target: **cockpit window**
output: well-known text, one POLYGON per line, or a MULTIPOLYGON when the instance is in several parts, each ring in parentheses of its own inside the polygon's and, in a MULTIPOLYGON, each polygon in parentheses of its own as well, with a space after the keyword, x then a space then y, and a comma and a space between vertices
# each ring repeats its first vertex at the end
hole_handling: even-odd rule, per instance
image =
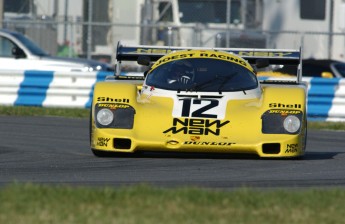
POLYGON ((158 88, 170 90, 185 91, 222 92, 242 91, 256 88, 259 85, 255 75, 244 67, 240 65, 223 60, 199 58, 194 58, 192 59, 185 59, 169 62, 156 68, 149 73, 146 80, 146 84, 158 88))

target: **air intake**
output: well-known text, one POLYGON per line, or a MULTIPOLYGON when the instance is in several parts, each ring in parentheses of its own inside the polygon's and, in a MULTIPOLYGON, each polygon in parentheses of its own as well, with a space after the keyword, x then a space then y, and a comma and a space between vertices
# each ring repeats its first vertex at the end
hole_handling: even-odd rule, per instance
POLYGON ((262 152, 265 154, 279 154, 280 152, 280 143, 266 143, 262 145, 262 152))
POLYGON ((131 147, 131 141, 130 139, 122 138, 114 138, 113 141, 113 145, 115 149, 130 149, 131 147))

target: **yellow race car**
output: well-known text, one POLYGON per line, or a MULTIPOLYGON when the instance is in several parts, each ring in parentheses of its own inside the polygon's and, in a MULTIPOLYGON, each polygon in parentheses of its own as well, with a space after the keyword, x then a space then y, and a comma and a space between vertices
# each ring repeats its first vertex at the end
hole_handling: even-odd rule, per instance
POLYGON ((217 49, 156 46, 132 46, 119 43, 117 49, 117 67, 115 76, 107 77, 105 81, 97 82, 94 88, 90 119, 90 141, 92 152, 97 156, 106 156, 111 154, 132 153, 139 151, 156 151, 230 153, 251 153, 263 157, 300 157, 305 153, 307 127, 306 104, 307 87, 302 81, 300 68, 294 79, 280 80, 265 79, 259 80, 256 74, 258 69, 274 65, 294 65, 301 68, 301 50, 253 49, 241 49, 221 48, 217 49), (141 76, 121 76, 121 65, 122 61, 136 61, 141 65, 147 66, 147 70, 141 76))

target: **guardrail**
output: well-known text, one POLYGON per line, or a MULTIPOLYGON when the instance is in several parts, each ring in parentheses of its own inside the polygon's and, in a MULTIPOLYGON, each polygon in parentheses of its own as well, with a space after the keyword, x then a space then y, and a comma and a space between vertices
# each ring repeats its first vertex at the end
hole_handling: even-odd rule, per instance
POLYGON ((76 72, 64 72, 42 71, 27 71, 0 71, 0 105, 19 106, 61 107, 75 107, 80 108, 89 107, 92 94, 92 86, 98 81, 104 79, 106 75, 112 73, 100 72, 90 72, 86 73, 76 72))
MULTIPOLYGON (((105 79, 105 77, 113 74, 110 72, 90 72, 86 73, 76 72, 31 71, 0 71, 0 105, 13 106, 27 106, 50 107, 81 108, 89 108, 91 104, 93 86, 97 82, 105 79)), ((345 79, 333 78, 335 79, 311 78, 302 78, 308 85, 308 101, 307 108, 308 118, 314 120, 339 121, 345 121, 345 79)), ((123 73, 123 75, 132 75, 129 73, 123 73)))
POLYGON ((308 117, 311 119, 320 119, 330 121, 345 121, 345 79, 335 78, 331 79, 319 78, 313 78, 308 80, 308 105, 307 109, 308 113, 308 117))

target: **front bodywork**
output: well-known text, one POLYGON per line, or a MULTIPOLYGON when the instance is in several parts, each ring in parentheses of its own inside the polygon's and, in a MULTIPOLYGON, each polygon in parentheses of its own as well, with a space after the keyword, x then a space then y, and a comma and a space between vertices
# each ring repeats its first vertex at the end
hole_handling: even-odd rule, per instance
MULTIPOLYGON (((105 152, 117 152, 132 153, 138 151, 210 152, 215 153, 249 153, 256 154, 262 157, 296 157, 304 154, 306 143, 306 87, 301 83, 294 83, 272 84, 258 83, 257 87, 241 91, 197 91, 192 89, 176 90, 156 88, 147 81, 131 80, 128 76, 128 79, 113 79, 95 84, 91 112, 90 133, 91 147, 97 156, 105 152), (110 125, 104 126, 99 123, 96 117, 98 113, 102 109, 106 112, 110 110, 114 119, 110 125), (286 131, 284 124, 289 117, 299 118, 301 126, 292 132, 286 131)), ((149 74, 161 65, 158 60, 155 65, 151 66, 149 74)), ((242 67, 254 72, 249 64, 242 65, 242 67)), ((197 55, 200 51, 188 51, 193 52, 197 55)), ((248 61, 241 59, 244 64, 248 61)), ((208 51, 209 55, 214 51, 208 51)))

